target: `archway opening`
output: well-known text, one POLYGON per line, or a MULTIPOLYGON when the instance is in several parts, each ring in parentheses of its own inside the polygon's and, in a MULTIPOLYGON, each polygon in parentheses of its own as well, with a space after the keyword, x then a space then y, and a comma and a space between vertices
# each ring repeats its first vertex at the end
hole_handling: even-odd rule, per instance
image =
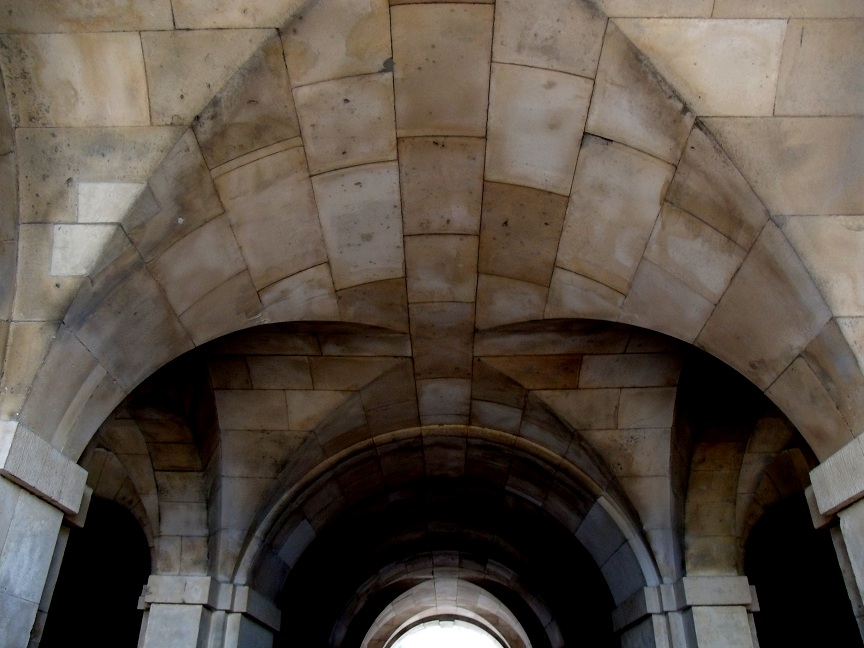
POLYGON ((444 645, 450 648, 508 648, 491 634, 477 625, 458 619, 436 619, 413 627, 396 639, 394 643, 390 644, 387 648, 433 648, 444 645))

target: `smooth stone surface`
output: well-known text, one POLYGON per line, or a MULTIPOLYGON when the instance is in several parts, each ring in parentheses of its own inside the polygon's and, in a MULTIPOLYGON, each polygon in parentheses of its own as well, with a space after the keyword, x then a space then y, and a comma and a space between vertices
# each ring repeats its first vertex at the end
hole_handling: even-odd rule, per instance
POLYGON ((615 22, 623 32, 652 62, 663 76, 677 89, 688 104, 701 116, 738 116, 772 115, 780 60, 786 28, 786 21, 750 20, 683 20, 661 19, 652 20, 622 19, 615 22), (740 70, 749 70, 743 75, 740 70))
POLYGON ((58 329, 58 324, 54 322, 14 321, 8 324, 7 347, 5 357, 3 374, 0 378, 0 389, 5 397, 0 402, 0 415, 3 420, 13 420, 18 416, 27 396, 28 388, 32 383, 58 329))
POLYGON ((493 60, 497 62, 510 63, 554 70, 591 78, 595 76, 606 24, 606 17, 591 3, 584 0, 497 0, 495 10, 495 34, 493 48, 493 60))
POLYGON ((146 187, 144 183, 78 182, 77 209, 77 222, 82 223, 119 223, 134 204, 146 187))
POLYGON ((792 20, 789 24, 787 37, 785 41, 778 85, 775 115, 864 115, 864 84, 860 72, 864 62, 864 21, 847 19, 843 20, 792 20))
POLYGON ((550 281, 568 201, 566 197, 534 189, 488 182, 484 186, 479 262, 480 272, 511 278, 546 286, 550 281))
POLYGON ((408 302, 474 302, 477 283, 477 260, 478 236, 443 235, 420 235, 405 237, 404 242, 405 247, 408 302))
POLYGON ((392 29, 397 131, 400 137, 430 135, 483 136, 486 132, 493 16, 493 7, 476 4, 454 5, 431 3, 392 7, 390 12, 392 29))
POLYGON ((576 388, 579 383, 582 357, 578 355, 551 355, 549 356, 505 356, 484 358, 483 362, 508 376, 527 389, 559 389, 576 388))
POLYGON ((236 4, 233 0, 172 0, 172 7, 174 15, 175 27, 179 29, 230 28, 270 27, 275 28, 282 27, 289 18, 305 4, 305 0, 250 0, 241 6, 236 4))
POLYGON ((409 308, 412 344, 414 355, 415 376, 418 380, 426 378, 467 378, 471 376, 474 315, 474 304, 452 303, 429 303, 427 304, 411 304, 409 308))
POLYGON ((598 389, 596 390, 540 390, 535 392, 539 398, 574 428, 578 430, 607 430, 616 428, 616 422, 620 390, 616 389, 598 389))
POLYGON ((236 330, 262 323, 261 313, 262 307, 261 301, 248 272, 245 270, 223 282, 197 300, 180 315, 180 319, 195 344, 199 345, 236 330))
POLYGON ((391 55, 389 12, 387 0, 359 0, 347 4, 332 2, 305 3, 293 16, 281 33, 285 52, 285 62, 294 87, 327 80, 382 71, 391 55))
POLYGON ((81 283, 81 276, 63 277, 50 275, 52 259, 52 246, 54 233, 52 225, 24 224, 19 227, 18 246, 18 261, 15 294, 13 305, 13 318, 17 320, 60 320, 71 302, 74 295, 81 283))
POLYGON ((368 283, 338 291, 337 296, 341 320, 368 324, 406 333, 409 331, 406 281, 402 278, 368 283))
POLYGON ((96 265, 100 254, 115 235, 120 233, 118 226, 114 224, 59 224, 54 226, 50 273, 53 276, 82 276, 90 274, 96 265))
POLYGON ((99 34, 66 34, 6 35, 0 38, 0 64, 3 68, 14 125, 22 126, 145 126, 150 124, 148 109, 147 81, 140 37, 134 32, 99 34))
POLYGON ((189 125, 194 117, 208 104, 210 100, 273 32, 269 30, 219 30, 144 32, 141 37, 149 86, 150 112, 153 124, 189 125))
POLYGON ((215 184, 257 289, 262 289, 283 278, 326 261, 326 257, 314 195, 306 167, 306 159, 302 148, 294 147, 251 162, 217 178, 215 184))
POLYGON ((476 323, 479 330, 522 321, 529 321, 542 319, 548 291, 547 287, 505 277, 485 274, 480 274, 478 279, 476 313, 476 323))
POLYGON ((633 17, 686 17, 695 18, 702 17, 707 18, 712 16, 712 5, 716 4, 716 0, 657 0, 647 3, 643 0, 596 0, 598 6, 607 15, 614 18, 633 17))
POLYGON ((396 137, 393 118, 393 82, 390 72, 340 79, 302 87, 295 90, 295 100, 306 149, 310 173, 315 174, 361 164, 396 159, 396 137))
POLYGON ((673 164, 677 163, 695 118, 671 87, 657 74, 652 65, 631 43, 614 24, 610 23, 605 37, 586 126, 587 132, 619 142, 655 156, 673 164))
POLYGON ((312 181, 318 206, 325 244, 329 257, 336 290, 365 283, 404 276, 404 262, 400 199, 398 184, 398 169, 395 163, 381 163, 338 171, 313 177, 312 181))
POLYGON ((330 267, 326 264, 321 264, 295 274, 268 286, 259 292, 265 311, 267 320, 277 322, 328 320, 339 321, 340 317, 330 267))
POLYGON ((576 273, 560 268, 555 268, 549 288, 548 299, 544 315, 546 319, 563 318, 584 318, 616 321, 621 307, 626 296, 603 284, 576 273))
POLYGON ((489 180, 527 186, 565 195, 569 195, 593 86, 591 80, 558 72, 505 64, 493 64, 489 100, 489 127, 485 178, 489 180))
POLYGON ((715 0, 713 15, 718 18, 735 17, 744 17, 785 18, 789 17, 816 18, 837 18, 864 17, 864 7, 856 0, 761 0, 756 3, 745 0, 715 0))
POLYGON ((665 192, 674 172, 674 167, 634 149, 594 137, 586 137, 580 156, 557 256, 557 265, 596 280, 623 294, 627 292, 661 208, 665 192))
POLYGON ((480 138, 438 137, 399 138, 398 150, 405 235, 442 233, 463 234, 478 234, 480 227, 480 217, 483 192, 483 171, 485 156, 485 141, 480 138))
POLYGON ((54 32, 114 32, 146 30, 174 29, 171 0, 109 0, 94 4, 86 0, 44 0, 38 3, 22 3, 15 0, 0 0, 0 13, 3 17, 3 31, 8 33, 23 32, 41 33, 54 32))

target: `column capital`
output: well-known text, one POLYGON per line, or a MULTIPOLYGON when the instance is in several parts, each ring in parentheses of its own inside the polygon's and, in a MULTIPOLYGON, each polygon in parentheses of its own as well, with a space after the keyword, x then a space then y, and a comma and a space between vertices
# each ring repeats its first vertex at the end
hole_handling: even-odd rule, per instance
POLYGON ((828 516, 864 497, 864 437, 858 436, 822 462, 810 472, 812 487, 819 513, 823 516, 828 516))

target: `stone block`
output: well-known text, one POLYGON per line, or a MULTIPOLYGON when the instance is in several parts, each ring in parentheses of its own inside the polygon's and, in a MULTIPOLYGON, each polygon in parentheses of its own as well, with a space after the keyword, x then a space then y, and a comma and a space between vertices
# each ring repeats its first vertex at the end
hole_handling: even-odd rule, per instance
POLYGON ((223 429, 240 430, 289 430, 286 399, 283 391, 277 390, 218 390, 214 392, 220 424, 223 429))
POLYGON ((772 114, 781 55, 786 28, 786 21, 755 20, 657 19, 653 20, 621 19, 615 23, 627 37, 650 59, 661 75, 675 87, 687 103, 699 116, 748 116, 772 114))
POLYGON ((431 379, 431 380, 417 380, 417 395, 419 411, 421 418, 450 415, 467 417, 470 409, 471 389, 471 381, 467 379, 431 379))
POLYGON ((587 355, 583 358, 581 370, 579 374, 579 387, 584 388, 639 387, 672 387, 677 385, 681 368, 681 360, 678 355, 666 354, 633 354, 597 355, 587 355))
POLYGON ((611 556, 622 546, 626 543, 625 537, 615 522, 598 502, 592 506, 576 533, 576 537, 591 555, 598 567, 604 565, 611 556))
POLYGON ((431 135, 483 136, 486 131, 493 20, 493 7, 478 5, 452 5, 428 3, 393 7, 390 12, 393 47, 397 131, 400 137, 431 135))
POLYGON ((393 107, 393 78, 389 72, 326 81, 298 88, 293 92, 303 136, 310 173, 316 174, 357 165, 396 159, 397 155, 393 107))
POLYGON ((624 301, 624 295, 603 284, 576 273, 557 267, 553 271, 545 313, 545 318, 583 318, 607 320, 613 321, 617 320, 620 308, 624 301))
POLYGON ((254 477, 273 478, 278 475, 306 438, 305 434, 283 431, 224 430, 222 434, 223 452, 222 477, 254 477))
POLYGON ((286 65, 292 82, 295 87, 338 78, 381 72, 391 55, 389 12, 387 0, 362 0, 345 5, 329 2, 306 4, 293 14, 282 34, 286 65))
POLYGON ((698 644, 707 648, 720 648, 727 645, 731 642, 742 648, 753 648, 753 642, 746 608, 742 606, 698 606, 691 609, 690 613, 692 617, 698 644))
POLYGON ((695 291, 713 303, 718 301, 747 254, 745 250, 707 224, 667 202, 663 207, 645 251, 645 258, 667 271, 695 291))
POLYGON ((196 472, 180 472, 156 471, 155 476, 156 485, 161 502, 183 502, 192 503, 205 501, 205 490, 202 473, 196 472))
POLYGON ((260 290, 279 280, 326 261, 326 257, 314 196, 306 167, 304 149, 295 146, 255 160, 217 178, 216 186, 256 286, 260 290))
POLYGON ((673 500, 672 487, 668 476, 622 476, 617 480, 623 490, 638 513, 642 528, 646 530, 672 529, 674 525, 672 506, 673 500))
POLYGON ((21 222, 75 222, 79 214, 76 205, 78 190, 76 183, 87 182, 145 183, 181 135, 181 129, 170 127, 128 128, 71 128, 17 129, 15 147, 19 173, 19 201, 21 222))
POLYGON ((186 574, 195 575, 193 574, 203 575, 207 574, 209 554, 208 543, 208 538, 204 537, 183 537, 181 540, 182 546, 181 561, 180 565, 181 573, 186 574))
POLYGON ((149 608, 146 625, 141 642, 142 648, 180 648, 186 646, 197 646, 204 619, 204 606, 196 605, 154 603, 149 608))
POLYGON ((125 215, 135 203, 146 187, 145 183, 97 182, 79 182, 77 200, 77 219, 79 223, 120 223, 125 215))
POLYGON ((345 391, 359 389, 367 385, 400 362, 398 358, 346 357, 311 357, 309 361, 312 383, 316 389, 345 391))
POLYGON ((180 320, 195 344, 199 345, 237 330, 259 324, 262 320, 262 304, 248 271, 244 270, 207 293, 180 315, 180 320))
POLYGON ((671 455, 670 428, 638 429, 581 430, 580 434, 604 460, 614 474, 619 477, 628 476, 669 476, 671 455))
POLYGON ((248 362, 248 372, 252 379, 249 388, 260 389, 313 389, 312 376, 310 372, 309 358, 305 357, 279 356, 249 356, 245 361, 238 359, 243 365, 243 372, 248 362))
POLYGON ((668 17, 702 17, 707 18, 711 17, 714 0, 657 0, 647 3, 642 0, 597 0, 598 7, 607 15, 612 18, 633 17, 668 17))
POLYGON ((29 601, 5 592, 0 592, 0 633, 9 646, 28 646, 31 634, 38 610, 38 602, 29 601))
POLYGON ((182 554, 182 541, 181 537, 175 536, 162 536, 156 539, 154 574, 179 574, 182 554))
POLYGON ((860 441, 860 436, 856 438, 829 457, 825 459, 815 468, 811 471, 810 476, 819 511, 824 515, 831 514, 864 496, 864 477, 861 467, 864 462, 864 449, 860 441))
POLYGON ((382 163, 337 171, 314 177, 313 182, 325 244, 329 257, 336 290, 369 282, 404 276, 404 262, 398 169, 396 163, 382 163))
POLYGON ((785 40, 778 84, 775 115, 864 115, 864 87, 859 72, 864 62, 864 25, 863 21, 846 18, 842 20, 790 20, 785 40))
POLYGON ((341 320, 387 328, 394 331, 407 333, 409 328, 408 319, 407 290, 406 281, 402 278, 369 283, 337 291, 337 298, 341 320))
POLYGON ((581 0, 570 2, 566 0, 500 0, 496 3, 493 59, 497 62, 510 63, 559 71, 590 78, 595 76, 607 19, 592 3, 581 0))
POLYGON ((762 0, 756 4, 745 0, 715 0, 713 13, 714 17, 721 18, 737 17, 744 18, 786 18, 791 17, 814 18, 845 18, 864 17, 864 8, 855 0, 762 0))
POLYGON ((198 471, 202 469, 201 460, 196 445, 189 443, 169 443, 149 442, 148 447, 154 470, 159 471, 198 471))
POLYGON ((193 122, 193 128, 205 159, 211 169, 256 150, 299 136, 299 126, 279 36, 273 34, 227 82, 193 122))
POLYGON ((427 235, 406 236, 404 240, 406 264, 407 294, 409 302, 474 302, 477 285, 477 263, 478 237, 472 236, 435 234, 427 235))
POLYGON ((399 138, 398 149, 405 234, 477 234, 480 229, 480 219, 483 190, 483 170, 485 158, 485 141, 479 138, 447 137, 399 138))
POLYGON ((606 430, 616 428, 620 390, 616 389, 596 389, 594 390, 539 390, 534 393, 557 414, 570 425, 577 430, 606 430))
POLYGON ((864 141, 864 120, 855 117, 795 118, 741 118, 737 119, 707 118, 704 122, 762 199, 772 215, 823 215, 864 213, 864 195, 853 191, 837 191, 838 186, 856 186, 860 182, 859 157, 864 141))
POLYGON ((673 388, 632 388, 621 390, 621 395, 618 416, 618 427, 622 429, 645 428, 662 428, 671 427, 674 417, 674 407, 677 390, 673 388))
POLYGON ((668 84, 660 78, 651 64, 620 31, 614 24, 610 22, 605 38, 586 127, 587 132, 622 143, 673 164, 678 162, 685 142, 696 118, 668 84))
POLYGON ((201 225, 222 213, 223 209, 193 132, 187 130, 148 181, 148 187, 140 196, 124 220, 123 227, 146 261, 151 260, 201 225))
POLYGON ((149 88, 150 113, 153 124, 189 125, 209 102, 213 96, 252 55, 273 32, 269 30, 180 30, 145 32, 140 35, 149 88))
POLYGON ((546 287, 550 281, 567 205, 567 198, 551 193, 523 187, 487 182, 484 187, 479 260, 480 272, 535 283, 546 287))
POLYGON ((135 31, 97 34, 61 34, 7 35, 0 39, 0 60, 4 73, 7 93, 12 100, 10 104, 13 124, 25 127, 149 126, 147 80, 139 35, 135 31))
POLYGON ((498 63, 492 65, 489 106, 489 126, 485 178, 489 180, 527 186, 564 195, 569 195, 593 86, 591 80, 559 72, 498 63))
POLYGON ((208 536, 206 504, 190 502, 162 502, 160 508, 160 533, 167 535, 192 536, 208 536))
POLYGON ((410 304, 411 334, 416 378, 470 378, 471 372, 474 319, 474 305, 461 303, 410 304))
POLYGON ((286 395, 288 406, 289 429, 294 430, 312 430, 350 397, 350 392, 336 391, 315 390, 311 392, 307 391, 287 391, 286 395))
POLYGON ((542 319, 547 296, 548 289, 544 286, 508 278, 482 274, 478 277, 476 312, 476 324, 479 330, 519 322, 542 319))
POLYGON ((170 0, 111 0, 94 5, 85 1, 47 0, 36 5, 18 3, 13 0, 0 0, 0 11, 4 18, 4 31, 11 33, 24 32, 42 33, 57 32, 112 32, 174 29, 170 0))
POLYGON ((411 355, 411 341, 406 334, 383 331, 370 331, 365 334, 361 333, 341 334, 321 334, 321 346, 323 355, 344 356, 352 355, 361 356, 384 356, 403 357, 411 355))
POLYGON ((663 196, 675 170, 672 166, 637 150, 591 136, 586 136, 580 155, 557 257, 557 265, 602 283, 626 295, 663 203, 663 196))
POLYGON ((787 241, 777 227, 768 223, 697 339, 697 344, 731 365, 763 389, 768 387, 830 319, 830 312, 817 288, 787 241))
MULTIPOLYGON (((16 157, 11 151, 0 155, 0 191, 4 197, 3 203, 0 207, 0 242, 10 243, 17 239, 18 217, 18 185, 16 157)), ((12 149, 12 139, 10 134, 8 148, 12 149)), ((478 223, 479 221, 479 207, 478 209, 478 223)))
POLYGON ((130 245, 129 240, 117 224, 59 224, 54 226, 49 274, 53 276, 83 276, 96 274, 100 269, 112 261, 130 245))
POLYGON ((528 392, 523 386, 492 366, 489 358, 474 358, 472 375, 472 398, 476 401, 487 401, 515 408, 521 412, 525 405, 525 400, 528 392))
POLYGON ((624 353, 628 340, 617 325, 604 322, 567 322, 555 328, 546 323, 539 329, 527 326, 522 330, 495 332, 477 332, 476 355, 556 355, 561 353, 582 354, 624 353))
POLYGON ((582 365, 582 355, 550 355, 548 356, 510 356, 484 358, 483 362, 508 376, 527 389, 575 389, 579 383, 580 369, 582 365))

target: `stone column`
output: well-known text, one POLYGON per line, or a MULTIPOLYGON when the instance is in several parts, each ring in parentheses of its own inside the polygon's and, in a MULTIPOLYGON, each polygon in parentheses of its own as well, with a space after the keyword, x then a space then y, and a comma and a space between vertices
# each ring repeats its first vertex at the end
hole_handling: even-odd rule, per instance
MULTIPOLYGON (((57 543, 63 514, 76 514, 80 508, 86 480, 86 471, 63 455, 47 442, 16 422, 0 421, 0 648, 26 648, 31 645, 31 636, 41 603, 49 601, 53 583, 49 583, 49 576, 56 549, 65 547, 64 543, 57 543)), ((37 627, 33 640, 37 646, 40 631, 37 627)))
POLYGON ((755 603, 754 593, 744 576, 698 576, 683 578, 676 583, 645 588, 623 603, 613 614, 613 623, 622 639, 622 644, 642 648, 727 648, 732 645, 738 648, 759 648, 751 622, 755 603))
POLYGON ((248 587, 219 582, 209 576, 152 575, 144 589, 142 600, 145 616, 139 640, 139 648, 271 648, 274 633, 279 627, 282 615, 271 601, 248 587))

